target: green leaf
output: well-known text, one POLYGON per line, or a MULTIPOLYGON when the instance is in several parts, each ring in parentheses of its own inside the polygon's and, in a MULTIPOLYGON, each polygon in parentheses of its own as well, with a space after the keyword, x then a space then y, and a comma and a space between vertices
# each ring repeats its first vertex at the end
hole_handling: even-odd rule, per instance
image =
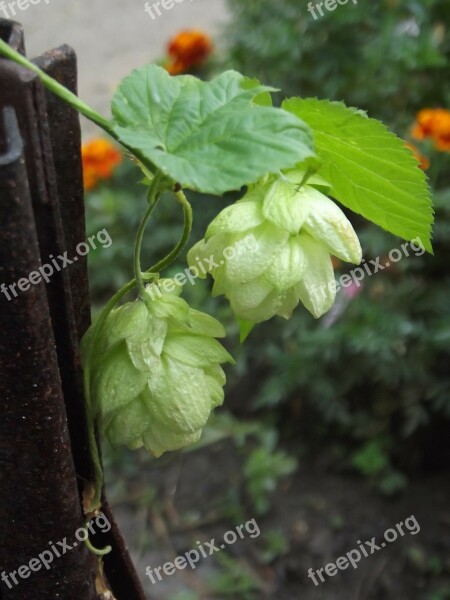
POLYGON ((390 232, 409 241, 419 237, 425 249, 432 253, 431 230, 434 219, 431 198, 424 173, 418 167, 417 162, 403 141, 392 133, 379 121, 369 118, 355 109, 346 107, 343 103, 324 100, 291 98, 283 103, 283 108, 303 119, 313 129, 316 151, 323 162, 319 173, 332 184, 332 195, 344 205, 390 232))
MULTIPOLYGON (((267 106, 272 107, 273 105, 272 97, 270 91, 266 91, 260 95, 253 98, 253 103, 263 106, 267 106)), ((246 89, 261 88, 261 84, 256 78, 252 78, 244 77, 241 84, 242 89, 246 89)))
POLYGON ((291 167, 309 157, 314 157, 312 133, 299 118, 280 109, 267 106, 269 100, 264 95, 274 89, 257 84, 234 71, 227 71, 210 82, 203 82, 191 76, 172 77, 163 69, 153 64, 134 71, 122 81, 112 100, 113 127, 120 141, 139 152, 166 174, 184 187, 202 192, 221 195, 227 191, 239 189, 268 173, 291 167))

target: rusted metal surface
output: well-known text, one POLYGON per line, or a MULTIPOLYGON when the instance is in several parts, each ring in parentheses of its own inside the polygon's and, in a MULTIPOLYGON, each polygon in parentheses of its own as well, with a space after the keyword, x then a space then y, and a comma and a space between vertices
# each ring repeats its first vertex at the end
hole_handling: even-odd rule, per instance
MULTIPOLYGON (((57 99, 53 94, 46 92, 46 103, 48 118, 50 139, 55 170, 58 195, 61 199, 60 208, 65 241, 69 256, 76 256, 76 245, 86 239, 81 152, 81 131, 78 113, 66 104, 57 99)), ((79 341, 90 323, 90 313, 89 290, 87 271, 87 257, 79 256, 78 261, 67 267, 73 304, 76 308, 74 316, 77 336, 79 341)), ((77 64, 75 52, 69 46, 63 46, 45 54, 34 61, 43 70, 73 92, 77 94, 77 64)))
MULTIPOLYGON (((77 254, 76 246, 85 239, 85 228, 78 114, 45 90, 34 74, 6 60, 0 60, 0 105, 13 107, 19 123, 14 140, 5 145, 6 128, 10 136, 14 123, 13 112, 8 108, 8 124, 0 139, 1 165, 0 170, 0 283, 14 282, 61 255, 74 262, 59 270, 54 268, 48 282, 38 284, 8 300, 0 294, 0 446, 0 466, 1 476, 0 516, 3 524, 0 541, 0 567, 9 573, 47 548, 49 541, 70 540, 82 524, 81 497, 84 482, 91 479, 93 470, 88 448, 86 420, 79 352, 79 342, 90 321, 86 257, 77 254)), ((96 598, 94 587, 95 560, 80 542, 75 549, 60 558, 50 571, 38 571, 10 590, 0 579, 0 600, 33 598, 96 598)), ((117 600, 145 600, 145 596, 111 512, 105 501, 104 511, 113 526, 109 533, 94 536, 93 541, 97 546, 108 543, 114 547, 112 553, 105 558, 105 573, 117 600)), ((47 53, 35 61, 45 71, 76 93, 76 58, 72 50, 65 46, 47 53)), ((0 35, 22 53, 24 45, 20 26, 0 20, 0 35)))
MULTIPOLYGON (((73 539, 75 532, 83 522, 72 455, 57 357, 45 286, 41 283, 30 287, 29 291, 18 293, 17 299, 10 290, 10 300, 2 293, 0 313, 0 385, 1 408, 0 429, 0 476, 1 484, 0 507, 0 566, 8 574, 16 571, 15 578, 7 576, 11 589, 6 581, 1 582, 1 600, 36 600, 40 598, 80 598, 95 599, 94 576, 95 562, 83 544, 55 559, 52 568, 29 573, 24 580, 16 572, 49 547, 49 542, 56 543, 64 538, 73 539)), ((0 160, 0 253, 1 259, 0 282, 10 284, 40 268, 38 240, 22 146, 12 107, 6 114, 3 130, 12 141, 0 160)))

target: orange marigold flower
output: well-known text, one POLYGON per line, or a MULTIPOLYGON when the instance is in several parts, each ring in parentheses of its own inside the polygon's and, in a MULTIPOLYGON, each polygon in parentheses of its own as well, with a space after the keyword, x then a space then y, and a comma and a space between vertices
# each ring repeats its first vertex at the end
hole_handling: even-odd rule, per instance
POLYGON ((436 147, 439 151, 446 152, 450 152, 450 133, 448 133, 448 134, 440 136, 440 137, 436 139, 436 147))
POLYGON ((83 166, 83 178, 84 190, 88 191, 94 188, 98 181, 98 178, 96 169, 90 166, 83 166))
POLYGON ((432 135, 434 114, 435 111, 432 109, 423 109, 417 114, 416 121, 412 129, 412 137, 418 140, 422 140, 432 135))
POLYGON ((411 133, 414 138, 418 140, 428 139, 432 139, 436 147, 439 151, 450 151, 450 111, 441 108, 435 109, 423 109, 418 113, 415 124, 412 129, 411 133))
POLYGON ((213 46, 212 39, 200 30, 185 30, 176 35, 168 44, 168 52, 170 57, 170 61, 166 66, 167 71, 173 75, 177 75, 181 73, 185 73, 193 67, 201 66, 206 60, 211 53, 213 46))
POLYGON ((408 142, 404 144, 407 147, 411 150, 414 156, 418 162, 419 163, 419 167, 423 170, 427 170, 429 168, 430 164, 430 160, 425 156, 421 154, 418 148, 414 145, 408 142))
POLYGON ((450 111, 442 109, 436 111, 434 120, 433 129, 433 135, 435 142, 436 148, 441 151, 450 151, 450 111))
POLYGON ((83 174, 84 186, 85 190, 91 190, 101 179, 108 179, 112 174, 115 168, 122 160, 122 155, 112 143, 103 138, 98 138, 83 144, 82 149, 83 174))

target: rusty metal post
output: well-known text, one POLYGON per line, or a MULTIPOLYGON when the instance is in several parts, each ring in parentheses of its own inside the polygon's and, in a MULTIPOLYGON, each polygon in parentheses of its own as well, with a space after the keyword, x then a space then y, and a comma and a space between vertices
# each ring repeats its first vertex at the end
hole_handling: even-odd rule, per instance
MULTIPOLYGON (((91 600, 96 598, 94 582, 95 562, 82 544, 59 558, 49 571, 43 568, 23 579, 16 572, 49 547, 49 542, 55 543, 65 537, 73 540, 75 531, 83 524, 83 520, 73 462, 55 344, 44 282, 15 298, 12 289, 2 294, 0 314, 0 383, 1 405, 0 434, 0 476, 1 486, 0 509, 1 531, 0 536, 0 563, 10 584, 2 580, 1 595, 3 600, 50 598, 73 598, 77 596, 91 600)), ((26 276, 40 267, 38 240, 21 140, 14 110, 8 107, 3 113, 3 132, 9 141, 0 160, 0 255, 2 259, 0 270, 0 282, 7 285, 26 276)))
MULTIPOLYGON (((0 283, 11 285, 63 253, 75 261, 65 269, 55 270, 47 284, 42 282, 14 295, 8 286, 0 296, 0 516, 2 523, 0 537, 0 567, 9 573, 47 549, 49 542, 74 539, 74 533, 83 523, 81 496, 84 482, 91 479, 93 471, 89 451, 79 352, 79 342, 90 321, 86 258, 77 255, 75 248, 85 237, 79 122, 76 112, 46 92, 34 74, 6 60, 0 60, 0 107, 6 107, 0 145, 0 283)), ((97 599, 94 586, 96 560, 81 543, 76 548, 56 560, 51 569, 33 573, 11 589, 0 579, 0 600, 55 598, 97 599)), ((144 600, 145 596, 105 499, 103 510, 112 524, 111 532, 93 537, 95 545, 112 544, 113 552, 105 558, 105 574, 117 600, 144 600)), ((71 48, 63 47, 45 54, 36 61, 45 71, 76 93, 76 58, 71 48)), ((23 53, 24 43, 20 25, 0 20, 0 36, 23 53)))

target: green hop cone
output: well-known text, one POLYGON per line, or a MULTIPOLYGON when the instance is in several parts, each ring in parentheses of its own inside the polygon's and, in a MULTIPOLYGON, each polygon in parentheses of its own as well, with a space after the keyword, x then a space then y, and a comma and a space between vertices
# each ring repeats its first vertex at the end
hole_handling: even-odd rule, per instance
POLYGON ((300 171, 294 171, 281 178, 264 181, 252 187, 241 200, 221 211, 208 228, 204 239, 197 243, 188 253, 188 263, 203 277, 208 269, 215 281, 212 295, 226 294, 236 318, 255 323, 265 321, 276 315, 289 318, 300 300, 316 319, 329 310, 334 303, 336 290, 331 254, 347 262, 359 264, 362 257, 361 247, 354 229, 340 208, 320 190, 327 190, 327 182, 316 176, 310 179, 308 185, 300 185, 304 174, 300 171))
MULTIPOLYGON (((235 361, 215 338, 225 337, 225 330, 219 322, 207 314, 194 310, 179 296, 182 287, 170 279, 163 279, 146 287, 146 299, 125 304, 110 313, 95 340, 94 356, 90 366, 90 398, 94 416, 99 418, 100 427, 113 445, 126 445, 133 449, 143 446, 156 457, 167 451, 179 449, 198 441, 212 409, 223 403, 225 378, 221 363, 235 361)), ((82 341, 82 360, 86 363, 92 336, 92 328, 82 341)))

